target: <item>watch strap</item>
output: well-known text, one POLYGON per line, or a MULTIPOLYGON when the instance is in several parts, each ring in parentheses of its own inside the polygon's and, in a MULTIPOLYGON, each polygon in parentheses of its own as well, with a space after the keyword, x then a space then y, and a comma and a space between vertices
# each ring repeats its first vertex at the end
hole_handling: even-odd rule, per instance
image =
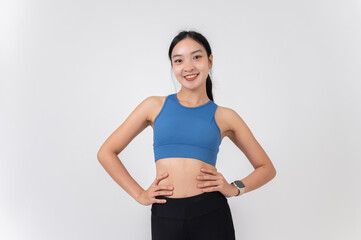
MULTIPOLYGON (((245 190, 245 187, 240 188, 240 186, 239 188, 235 182, 234 180, 232 183, 235 187, 236 186, 237 189, 239 190, 237 195, 234 196, 239 196, 243 194, 245 190)), ((244 185, 243 182, 242 184, 244 185)))

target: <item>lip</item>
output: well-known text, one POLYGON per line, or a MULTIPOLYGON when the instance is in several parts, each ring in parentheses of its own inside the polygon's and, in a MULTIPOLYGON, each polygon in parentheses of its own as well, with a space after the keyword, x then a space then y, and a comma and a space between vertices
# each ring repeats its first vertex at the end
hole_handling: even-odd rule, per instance
MULTIPOLYGON (((183 78, 187 81, 193 81, 197 79, 200 73, 194 75, 196 75, 196 76, 190 79, 188 79, 185 77, 183 78)), ((192 75, 194 74, 190 74, 188 75, 192 75)), ((186 76, 188 76, 187 74, 186 76)))
POLYGON ((197 74, 197 76, 201 73, 193 73, 191 74, 184 75, 184 77, 191 75, 197 74))

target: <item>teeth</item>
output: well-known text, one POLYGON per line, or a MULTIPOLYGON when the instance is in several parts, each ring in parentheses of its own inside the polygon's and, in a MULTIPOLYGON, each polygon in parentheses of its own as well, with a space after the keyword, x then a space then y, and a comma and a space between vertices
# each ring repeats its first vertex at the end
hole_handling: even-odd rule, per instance
POLYGON ((185 76, 187 78, 192 78, 198 75, 196 74, 193 75, 185 76))

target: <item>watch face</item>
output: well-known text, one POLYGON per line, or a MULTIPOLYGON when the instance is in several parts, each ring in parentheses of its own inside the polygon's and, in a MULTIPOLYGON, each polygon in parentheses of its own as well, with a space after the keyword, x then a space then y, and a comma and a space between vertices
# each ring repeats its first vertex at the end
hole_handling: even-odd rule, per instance
POLYGON ((245 186, 241 181, 237 180, 233 182, 240 188, 244 188, 245 186))

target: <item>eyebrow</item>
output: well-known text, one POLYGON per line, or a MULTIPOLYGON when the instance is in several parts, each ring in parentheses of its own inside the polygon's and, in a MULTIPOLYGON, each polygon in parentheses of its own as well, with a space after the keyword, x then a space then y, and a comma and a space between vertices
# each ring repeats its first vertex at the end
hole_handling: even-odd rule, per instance
MULTIPOLYGON (((192 54, 193 54, 197 52, 202 52, 202 50, 200 49, 198 50, 196 50, 191 53, 192 54)), ((183 56, 180 54, 177 54, 173 55, 173 58, 180 56, 183 56)))

